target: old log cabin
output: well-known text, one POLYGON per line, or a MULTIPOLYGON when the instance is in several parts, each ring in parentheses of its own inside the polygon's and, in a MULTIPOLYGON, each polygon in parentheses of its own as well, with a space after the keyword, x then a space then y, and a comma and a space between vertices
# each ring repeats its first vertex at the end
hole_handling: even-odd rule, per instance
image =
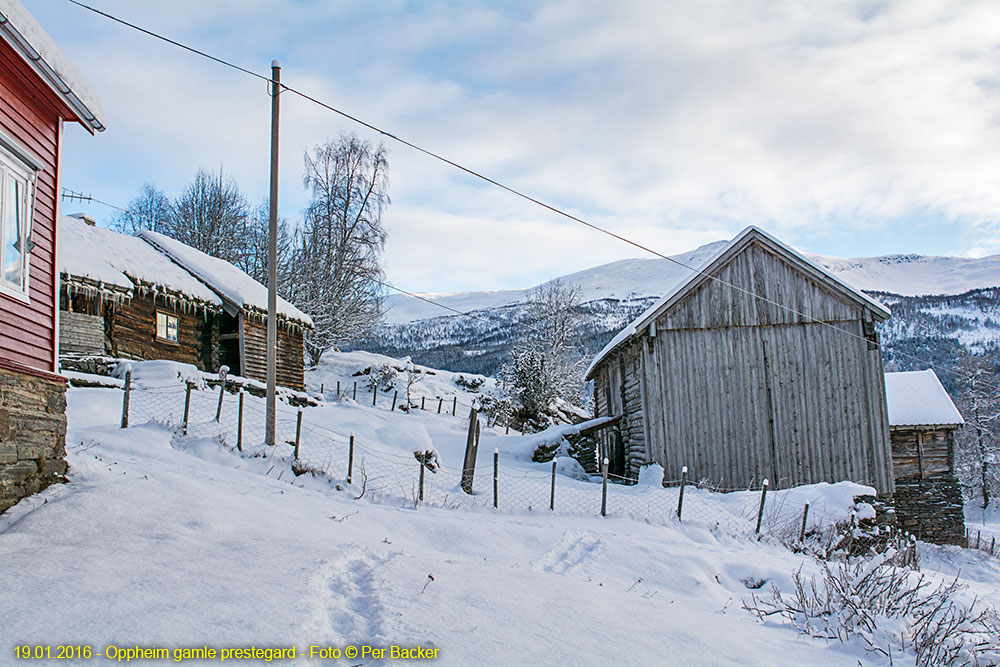
POLYGON ((621 416, 620 428, 600 436, 613 472, 635 478, 642 463, 657 462, 673 477, 686 465, 692 478, 727 488, 745 488, 768 479, 779 488, 808 483, 850 480, 868 484, 887 495, 894 489, 882 363, 874 325, 890 316, 886 307, 848 285, 760 229, 750 226, 710 257, 619 334, 597 355, 586 374, 594 382, 595 416, 621 416))
MULTIPOLYGON (((59 331, 64 353, 102 354, 135 359, 165 359, 190 363, 205 371, 214 371, 226 364, 233 373, 259 381, 266 381, 266 289, 233 265, 150 231, 133 237, 92 225, 92 221, 69 216, 60 221, 65 230, 60 245, 62 282, 61 305, 64 314, 59 331)), ((296 389, 304 388, 302 335, 311 324, 310 318, 279 298, 279 341, 277 353, 278 384, 296 389)))
POLYGON ((92 354, 137 359, 165 359, 192 364, 207 371, 218 369, 218 319, 223 310, 222 298, 167 256, 142 239, 95 226, 93 220, 83 216, 63 216, 60 220, 60 255, 61 291, 60 348, 62 354, 92 354))
POLYGON ((58 375, 58 275, 56 269, 56 248, 63 127, 65 122, 79 123, 92 134, 106 128, 98 99, 84 78, 18 0, 0 0, 0 514, 24 497, 50 485, 65 472, 65 379, 58 375))
MULTIPOLYGON (((241 375, 255 380, 266 381, 267 334, 267 288, 230 263, 211 256, 175 240, 151 231, 141 231, 138 236, 166 254, 177 263, 206 284, 222 298, 223 312, 219 319, 219 361, 241 375)), ((304 389, 304 333, 313 326, 310 317, 279 296, 277 302, 277 383, 295 389, 304 389)))
POLYGON ((965 422, 933 370, 920 371, 885 373, 885 380, 895 483, 894 502, 901 527, 921 539, 941 544, 965 545, 963 497, 954 471, 954 432, 965 422))

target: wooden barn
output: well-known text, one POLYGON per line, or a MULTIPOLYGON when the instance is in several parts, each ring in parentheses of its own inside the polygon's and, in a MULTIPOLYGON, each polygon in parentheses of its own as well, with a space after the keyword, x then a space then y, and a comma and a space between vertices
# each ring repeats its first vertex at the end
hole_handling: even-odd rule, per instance
MULTIPOLYGON (((267 288, 230 263, 215 258, 173 239, 151 231, 140 231, 139 237, 162 251, 174 261, 206 284, 222 298, 223 312, 219 319, 219 360, 241 376, 266 382, 267 322, 267 288)), ((304 332, 313 326, 310 317, 279 296, 277 303, 277 383, 295 389, 304 389, 304 332)))
POLYGON ((595 416, 621 416, 619 429, 605 431, 601 438, 612 472, 635 478, 642 463, 657 462, 674 478, 687 465, 690 478, 726 488, 758 487, 765 478, 779 488, 809 483, 849 480, 869 484, 885 495, 894 489, 882 363, 874 325, 890 316, 885 306, 854 289, 761 230, 750 226, 704 262, 618 335, 597 355, 586 374, 594 382, 595 416))
POLYGON ((18 0, 0 0, 0 512, 59 479, 65 471, 65 378, 57 374, 59 356, 57 334, 59 322, 56 249, 63 128, 64 122, 79 123, 91 134, 105 129, 103 114, 93 89, 18 0))
POLYGON ((965 422, 933 370, 920 371, 885 373, 885 382, 895 482, 894 502, 900 526, 921 539, 941 544, 965 545, 963 497, 954 470, 954 432, 965 422))
POLYGON ((60 220, 60 349, 62 354, 91 354, 140 359, 164 359, 192 364, 203 370, 213 371, 218 369, 218 320, 223 310, 223 300, 203 283, 143 239, 95 226, 93 220, 85 216, 63 216, 60 220))

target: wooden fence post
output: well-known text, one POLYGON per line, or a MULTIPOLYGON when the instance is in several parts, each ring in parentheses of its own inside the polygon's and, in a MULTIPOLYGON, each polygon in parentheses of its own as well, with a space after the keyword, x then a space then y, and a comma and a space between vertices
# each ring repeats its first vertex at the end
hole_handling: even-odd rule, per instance
POLYGON ((468 494, 472 494, 479 435, 478 410, 473 406, 469 422, 461 485, 463 490, 468 494))
POLYGON ((438 414, 440 414, 442 409, 443 399, 443 397, 439 397, 439 405, 437 411, 438 414))
POLYGON ((688 472, 687 466, 682 466, 682 478, 680 488, 676 513, 679 521, 682 520, 682 510, 684 494, 688 472))
POLYGON ((295 440, 294 451, 294 459, 297 460, 299 459, 299 453, 300 439, 302 420, 303 411, 300 409, 297 414, 297 419, 295 440))
POLYGON ((339 400, 341 395, 341 387, 340 380, 337 381, 336 390, 336 396, 337 400, 339 400))
POLYGON ((346 480, 348 484, 352 484, 353 467, 354 451, 354 447, 355 437, 353 433, 350 435, 349 446, 349 452, 348 465, 347 478, 346 480))
POLYGON ((125 375, 125 379, 122 410, 121 421, 121 428, 127 428, 129 424, 129 408, 130 400, 131 370, 127 370, 125 375))
POLYGON ((421 399, 421 408, 420 408, 422 411, 425 410, 425 396, 422 396, 421 399))
POLYGON ((608 458, 603 458, 602 483, 602 492, 601 515, 606 517, 607 499, 607 486, 609 462, 608 458))
POLYGON ((325 383, 321 383, 321 389, 320 394, 323 395, 325 394, 325 383))
POLYGON ((373 400, 372 404, 374 408, 376 406, 377 396, 378 387, 377 386, 373 388, 373 400))
POLYGON ((804 508, 801 527, 800 531, 799 542, 803 542, 806 530, 807 524, 807 520, 809 509, 809 503, 806 503, 804 508))
POLYGON ((218 424, 220 422, 222 405, 223 405, 223 399, 225 391, 225 380, 222 380, 220 387, 220 389, 216 415, 215 420, 218 424))
POLYGON ((768 485, 769 483, 767 479, 764 479, 762 485, 762 490, 758 514, 755 533, 759 535, 761 527, 768 485))
POLYGON ((510 425, 510 421, 507 421, 505 431, 505 435, 509 435, 510 425))
POLYGON ((550 510, 554 512, 555 485, 556 483, 556 474, 557 462, 555 458, 553 458, 552 463, 551 478, 550 501, 550 510))
POLYGON ((426 459, 426 453, 421 453, 419 459, 420 463, 419 480, 419 501, 423 503, 424 497, 424 481, 425 473, 424 471, 425 467, 424 463, 426 459))
POLYGON ((238 451, 242 451, 243 414, 244 404, 244 390, 241 386, 239 390, 238 415, 237 446, 238 451))
POLYGON ((394 391, 394 392, 392 404, 391 411, 394 411, 397 402, 398 394, 398 390, 394 391))
POLYGON ((356 401, 357 395, 357 381, 354 381, 353 390, 352 400, 356 401))
POLYGON ((457 411, 456 413, 457 407, 457 396, 453 397, 453 416, 457 416, 457 411))
POLYGON ((498 448, 495 447, 493 461, 493 505, 496 510, 498 507, 498 466, 499 452, 498 448))
POLYGON ((188 430, 190 400, 192 388, 192 383, 187 381, 186 388, 185 401, 183 419, 183 434, 187 436, 188 430))

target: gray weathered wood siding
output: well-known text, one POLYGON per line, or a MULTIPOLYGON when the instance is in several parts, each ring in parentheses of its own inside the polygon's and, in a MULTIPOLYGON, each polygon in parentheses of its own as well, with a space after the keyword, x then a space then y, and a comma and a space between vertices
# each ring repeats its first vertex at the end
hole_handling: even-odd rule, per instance
MULTIPOLYGON (((686 464, 692 476, 730 489, 758 485, 765 477, 780 488, 800 484, 848 479, 873 485, 884 493, 893 490, 887 443, 885 410, 881 398, 881 366, 877 350, 869 351, 865 342, 831 331, 819 323, 779 327, 742 327, 706 330, 661 331, 654 339, 653 351, 645 366, 652 458, 662 464, 672 478, 686 464)), ((839 325, 860 335, 860 326, 839 325)))
POLYGON ((64 353, 77 354, 91 354, 100 355, 105 353, 105 341, 104 318, 99 315, 93 315, 75 312, 64 311, 60 313, 59 331, 60 351, 64 353))
MULTIPOLYGON (((870 321, 875 315, 857 300, 823 283, 823 279, 754 241, 717 269, 718 278, 789 308, 783 309, 716 281, 702 281, 656 318, 654 336, 645 328, 631 342, 603 358, 595 375, 597 410, 607 410, 597 390, 603 380, 611 381, 613 401, 616 367, 632 353, 638 357, 639 376, 632 393, 640 398, 638 409, 625 401, 626 425, 637 419, 642 426, 640 439, 650 459, 664 466, 667 479, 675 479, 686 464, 691 479, 703 480, 727 488, 745 488, 766 478, 779 488, 808 483, 851 480, 872 485, 884 494, 893 492, 893 480, 881 356, 864 337, 863 321, 870 321)), ((630 464, 639 464, 638 446, 630 464)))
MULTIPOLYGON (((304 389, 304 357, 303 334, 301 329, 289 327, 279 319, 279 326, 277 332, 276 369, 276 382, 280 385, 299 390, 304 389)), ((266 320, 262 321, 242 315, 243 376, 263 382, 266 381, 267 363, 267 333, 266 320)))

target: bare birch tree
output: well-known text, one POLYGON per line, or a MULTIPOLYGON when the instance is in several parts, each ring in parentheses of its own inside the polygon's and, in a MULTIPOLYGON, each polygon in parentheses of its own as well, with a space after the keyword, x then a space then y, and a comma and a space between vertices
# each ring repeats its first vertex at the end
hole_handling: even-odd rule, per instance
POLYGON ((250 205, 233 178, 225 175, 221 168, 216 176, 204 169, 199 169, 194 179, 184 190, 173 206, 173 214, 168 235, 209 255, 237 264, 243 247, 242 241, 250 213, 250 205))
POLYGON ((118 211, 112 218, 112 224, 115 229, 125 234, 134 234, 141 230, 150 230, 161 233, 169 233, 172 226, 173 215, 171 202, 166 195, 152 184, 147 182, 143 184, 138 195, 128 203, 127 211, 118 211))
POLYGON ((351 134, 326 142, 304 156, 305 169, 304 184, 311 192, 311 200, 296 240, 293 263, 294 269, 290 292, 292 301, 313 318, 314 328, 307 336, 305 346, 309 362, 316 365, 324 351, 336 344, 369 335, 382 316, 381 257, 386 237, 381 218, 389 203, 387 153, 382 145, 376 146, 351 134))
POLYGON ((958 407, 966 423, 958 432, 956 438, 955 467, 960 481, 973 495, 981 497, 981 507, 986 508, 1000 496, 1000 396, 996 393, 997 378, 986 357, 966 353, 960 359, 956 372, 959 388, 958 407))
MULTIPOLYGON (((268 258, 269 202, 265 199, 250 211, 245 223, 235 264, 242 270, 264 286, 268 284, 267 262, 268 258)), ((277 262, 278 294, 287 299, 291 280, 293 240, 288 228, 288 222, 284 219, 279 217, 277 229, 277 262)))
POLYGON ((580 289, 566 284, 557 279, 537 287, 531 292, 527 318, 528 331, 512 348, 500 372, 501 386, 504 392, 517 400, 522 408, 521 419, 544 426, 553 403, 561 399, 571 403, 578 403, 582 381, 583 359, 570 341, 581 321, 579 307, 581 300, 580 289))

